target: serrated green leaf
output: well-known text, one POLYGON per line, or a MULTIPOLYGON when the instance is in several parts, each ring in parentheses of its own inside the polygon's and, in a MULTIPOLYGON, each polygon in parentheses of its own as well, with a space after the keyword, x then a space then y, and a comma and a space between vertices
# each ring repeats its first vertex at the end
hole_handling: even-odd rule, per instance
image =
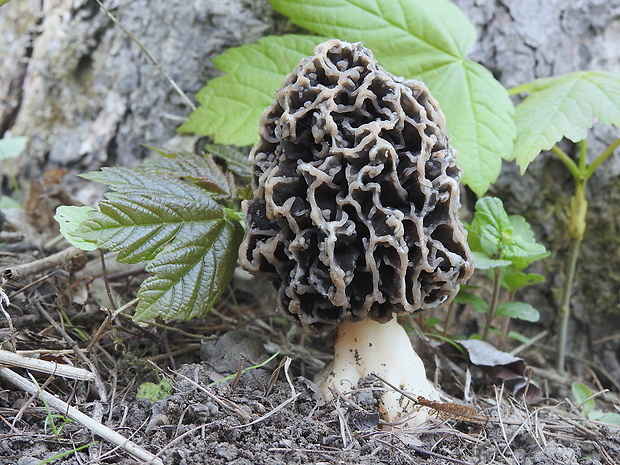
POLYGON ((474 294, 466 292, 460 291, 454 299, 454 302, 464 304, 470 305, 475 312, 480 313, 486 313, 488 308, 487 302, 478 296, 474 294))
POLYGON ((539 312, 534 307, 527 303, 521 302, 506 302, 499 305, 496 310, 496 315, 505 317, 518 319, 530 322, 535 322, 539 320, 540 316, 539 312))
MULTIPOLYGON (((183 238, 185 231, 198 225, 206 229, 210 228, 212 223, 225 217, 225 211, 203 191, 202 197, 196 199, 153 193, 134 193, 130 197, 123 193, 108 193, 105 200, 99 202, 99 210, 91 214, 90 219, 83 223, 79 231, 87 241, 96 241, 98 247, 118 252, 117 261, 125 263, 137 263, 154 258, 166 244, 175 238, 179 239, 183 238)), ((171 179, 162 182, 170 182, 175 181, 171 179)))
POLYGON ((243 234, 243 227, 238 223, 223 219, 210 223, 208 231, 198 227, 183 230, 184 237, 168 247, 151 262, 146 269, 153 274, 142 285, 138 294, 141 300, 136 310, 135 320, 144 320, 160 317, 164 319, 189 319, 204 315, 213 305, 231 280, 236 264, 238 250, 243 234))
POLYGON ((572 384, 571 390, 576 402, 581 408, 584 416, 587 417, 588 413, 595 407, 595 403, 592 392, 589 387, 582 383, 577 382, 572 384))
POLYGON ((405 67, 409 76, 418 74, 428 69, 424 64, 431 63, 445 63, 465 56, 475 41, 475 28, 461 10, 454 4, 446 0, 392 0, 388 2, 371 0, 270 0, 275 9, 290 18, 295 23, 307 29, 327 37, 337 37, 351 41, 362 41, 366 47, 371 48, 378 59, 383 60, 387 69, 405 67), (409 65, 398 63, 396 56, 416 57, 409 65))
POLYGON ((244 230, 235 212, 218 204, 206 190, 178 178, 177 166, 169 166, 170 170, 159 172, 143 167, 129 168, 110 168, 84 176, 90 179, 109 184, 115 191, 106 194, 106 199, 99 203, 99 210, 91 213, 78 232, 87 240, 96 241, 97 245, 118 252, 117 261, 134 263, 151 259, 146 268, 152 275, 142 284, 137 296, 141 298, 134 318, 143 320, 158 317, 166 319, 189 319, 207 312, 230 281, 236 262, 237 252, 244 230))
POLYGON ((519 215, 510 215, 509 218, 515 240, 519 242, 519 247, 521 247, 525 253, 516 255, 513 258, 520 260, 519 266, 525 265, 522 269, 534 261, 545 257, 549 255, 545 247, 541 244, 537 243, 532 228, 524 217, 519 215))
POLYGON ((59 206, 56 211, 54 218, 59 224, 61 233, 67 241, 76 247, 86 251, 97 250, 96 242, 87 241, 79 231, 82 224, 89 219, 89 214, 95 211, 94 207, 86 206, 59 206))
POLYGON ((27 145, 28 141, 28 137, 20 136, 21 137, 0 138, 0 161, 5 160, 12 158, 17 158, 25 149, 27 145))
POLYGON ((253 44, 232 48, 214 60, 216 67, 227 74, 210 81, 196 96, 201 105, 178 130, 213 137, 216 144, 250 145, 258 141, 258 127, 260 116, 273 100, 276 91, 282 84, 286 75, 297 65, 302 58, 312 54, 315 46, 325 39, 319 37, 299 35, 287 35, 279 37, 266 37, 253 44))
POLYGON ((197 185, 210 192, 214 198, 230 201, 235 199, 237 189, 233 178, 231 172, 224 172, 222 168, 214 161, 213 156, 209 154, 199 155, 188 153, 180 153, 178 154, 169 154, 167 158, 155 160, 146 163, 142 166, 149 168, 158 173, 162 173, 175 177, 181 177, 195 181, 197 185))
POLYGON ((478 196, 482 196, 497 179, 501 169, 502 159, 511 160, 513 156, 513 141, 516 134, 516 128, 513 120, 514 108, 507 91, 485 68, 478 64, 467 60, 460 60, 425 72, 415 77, 425 82, 446 116, 447 130, 451 137, 451 142, 457 151, 457 162, 463 170, 462 182, 472 189, 478 196))
POLYGON ((251 178, 251 167, 249 159, 249 154, 230 146, 211 144, 207 144, 206 149, 213 155, 226 161, 229 169, 242 178, 251 178))
POLYGON ((620 128, 620 75, 608 72, 580 71, 556 77, 537 80, 524 88, 529 94, 527 98, 517 106, 515 114, 517 129, 517 137, 514 149, 514 156, 523 173, 531 161, 542 151, 550 149, 563 138, 576 142, 586 139, 588 130, 592 127, 595 117, 605 124, 612 124, 620 128))
POLYGON ((372 50, 381 65, 394 74, 421 80, 428 86, 446 116, 448 129, 453 145, 459 153, 458 163, 464 170, 462 181, 480 196, 499 175, 502 159, 511 159, 516 131, 513 119, 514 109, 506 89, 481 65, 464 59, 475 40, 475 29, 464 13, 454 4, 446 0, 395 0, 388 2, 369 0, 270 0, 275 8, 301 26, 325 36, 341 38, 350 41, 359 41, 372 50))
POLYGON ((197 200, 205 196, 204 190, 198 188, 180 180, 175 177, 165 176, 142 166, 132 168, 120 167, 105 167, 100 170, 80 175, 81 177, 107 185, 115 191, 129 195, 138 194, 143 194, 147 192, 165 195, 177 196, 177 197, 197 200))

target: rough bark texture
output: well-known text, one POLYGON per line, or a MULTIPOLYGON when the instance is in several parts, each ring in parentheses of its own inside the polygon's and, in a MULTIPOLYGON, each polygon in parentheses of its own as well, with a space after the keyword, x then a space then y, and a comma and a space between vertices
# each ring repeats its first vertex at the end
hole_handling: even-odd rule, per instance
MULTIPOLYGON (((131 165, 148 153, 138 144, 165 145, 175 137, 174 129, 189 114, 189 109, 134 43, 100 11, 94 1, 83 0, 13 1, 0 9, 0 136, 7 130, 12 134, 32 137, 21 173, 27 177, 38 177, 46 168, 65 167, 79 173, 105 165, 131 165)), ((539 78, 581 69, 604 69, 620 73, 620 0, 517 0, 456 0, 479 29, 479 40, 471 57, 488 67, 508 87, 539 78)), ((190 96, 216 73, 210 59, 230 46, 248 43, 274 30, 274 14, 267 0, 223 0, 202 2, 125 0, 105 2, 121 22, 138 37, 190 96)), ((580 257, 574 302, 573 336, 569 349, 584 354, 594 350, 612 371, 620 372, 618 341, 592 346, 594 340, 617 332, 620 327, 620 270, 620 179, 620 156, 616 153, 595 176, 589 185, 590 207, 587 235, 580 257)), ((543 313, 543 324, 552 328, 561 278, 560 265, 566 253, 566 228, 562 218, 573 188, 570 176, 552 156, 541 156, 522 178, 514 165, 507 165, 493 192, 503 198, 510 213, 521 213, 533 223, 541 241, 557 253, 543 264, 551 279, 528 296, 543 313)), ((618 129, 597 127, 590 143, 592 157, 617 137, 618 129)), ((0 167, 0 174, 7 174, 8 165, 0 167)), ((2 187, 9 186, 5 177, 2 187)))
MULTIPOLYGON (((0 134, 8 128, 12 134, 29 136, 27 177, 35 177, 48 168, 68 167, 77 172, 92 170, 104 165, 131 165, 148 154, 140 144, 162 146, 175 136, 175 128, 185 120, 190 110, 164 77, 130 38, 108 18, 93 0, 44 0, 46 1, 10 2, 0 12, 0 83, 0 134)), ((232 0, 197 2, 156 2, 119 0, 105 3, 122 24, 141 41, 143 45, 190 97, 217 73, 210 59, 230 47, 254 41, 273 29, 273 11, 266 1, 232 0)))

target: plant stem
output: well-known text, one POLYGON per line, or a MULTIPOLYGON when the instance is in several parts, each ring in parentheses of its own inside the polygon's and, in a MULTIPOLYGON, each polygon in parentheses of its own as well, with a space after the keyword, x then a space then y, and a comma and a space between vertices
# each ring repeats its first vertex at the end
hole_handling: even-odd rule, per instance
POLYGON ((501 272, 500 268, 494 268, 494 272, 493 291, 490 303, 487 312, 485 325, 482 338, 485 342, 488 335, 498 302, 499 298, 501 281, 501 272))
MULTIPOLYGON (((498 347, 499 350, 502 350, 502 348, 506 341, 510 326, 511 320, 513 320, 509 317, 505 317, 504 325, 503 326, 501 338, 498 347)), ((510 291, 509 295, 508 296, 508 302, 513 302, 515 298, 516 291, 510 291)))
POLYGON ((579 172, 575 180, 575 192, 571 199, 570 206, 570 219, 568 227, 570 239, 569 251, 565 263, 565 275, 560 305, 558 327, 558 340, 556 362, 556 369, 561 373, 565 371, 566 344, 568 335, 568 324, 571 312, 570 303, 576 267, 580 246, 585 234, 586 224, 586 217, 588 205, 586 194, 587 180, 586 173, 588 169, 586 160, 587 150, 586 141, 581 141, 580 146, 579 172))
POLYGON ((600 154, 590 166, 586 169, 584 174, 587 180, 589 179, 601 163, 605 161, 620 145, 620 137, 613 142, 613 143, 609 145, 605 151, 600 154))
POLYGON ((576 163, 571 159, 569 155, 556 145, 554 145, 551 149, 552 152, 556 154, 561 161, 562 161, 573 176, 576 179, 582 175, 576 163))
POLYGON ((570 317, 570 303, 579 249, 585 234, 588 203, 586 196, 586 188, 587 182, 596 170, 620 145, 620 138, 617 138, 598 156, 592 164, 587 165, 587 143, 585 139, 579 143, 579 166, 574 162, 565 152, 555 145, 552 150, 568 168, 575 180, 575 193, 571 199, 569 229, 570 241, 569 250, 565 265, 565 275, 560 306, 558 328, 558 339, 556 363, 556 369, 560 372, 565 372, 566 345, 568 332, 568 324, 570 317))
POLYGON ((451 325, 453 317, 454 309, 455 305, 453 300, 449 305, 447 313, 444 319, 444 328, 442 334, 444 337, 448 337, 449 326, 451 325))
POLYGON ((558 340, 556 362, 556 370, 562 373, 565 371, 565 366, 566 344, 568 332, 568 325, 570 314, 570 304, 572 289, 581 240, 576 238, 571 240, 570 246, 566 262, 565 277, 562 292, 562 297, 559 315, 558 340))

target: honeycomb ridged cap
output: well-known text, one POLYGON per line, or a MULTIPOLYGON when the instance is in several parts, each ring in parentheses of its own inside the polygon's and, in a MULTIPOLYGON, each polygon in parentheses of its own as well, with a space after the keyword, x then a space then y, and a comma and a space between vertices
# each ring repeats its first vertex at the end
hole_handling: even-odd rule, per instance
POLYGON ((463 227, 458 217, 460 171, 445 128, 445 117, 423 83, 394 76, 378 65, 372 53, 361 44, 331 40, 317 46, 313 56, 303 59, 276 93, 275 100, 261 116, 260 140, 251 152, 254 198, 242 204, 248 227, 240 251, 240 264, 245 270, 271 278, 278 290, 278 311, 312 332, 321 332, 336 326, 342 321, 356 321, 369 317, 380 322, 388 321, 394 313, 415 312, 440 306, 451 299, 473 272, 473 263, 463 227))

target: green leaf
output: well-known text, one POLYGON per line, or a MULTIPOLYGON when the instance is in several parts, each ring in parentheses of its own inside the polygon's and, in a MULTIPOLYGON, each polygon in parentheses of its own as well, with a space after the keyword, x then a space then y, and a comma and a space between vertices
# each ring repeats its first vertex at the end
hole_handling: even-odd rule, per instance
POLYGON ((236 265, 237 256, 243 233, 243 228, 240 223, 221 220, 212 224, 208 231, 198 227, 188 231, 184 231, 185 235, 182 240, 174 243, 149 264, 145 269, 153 274, 141 286, 138 296, 141 300, 136 309, 135 320, 151 319, 158 316, 164 319, 181 319, 186 320, 204 315, 213 305, 230 282, 236 265))
POLYGON ((523 269, 534 261, 548 256, 550 254, 543 245, 536 242, 534 233, 526 219, 522 216, 518 215, 510 215, 509 218, 515 240, 524 253, 517 253, 513 258, 516 266, 523 267, 517 269, 523 269))
POLYGON ((607 72, 579 71, 556 77, 536 80, 521 89, 529 93, 528 97, 517 106, 515 114, 517 129, 517 137, 514 149, 514 155, 523 173, 531 161, 542 151, 550 149, 563 138, 576 142, 586 139, 588 130, 592 127, 594 116, 605 124, 620 126, 620 75, 607 72))
POLYGON ((95 211, 94 207, 86 206, 59 206, 56 211, 54 218, 59 224, 61 233, 67 241, 74 246, 86 251, 91 251, 97 249, 96 243, 85 240, 83 236, 79 232, 80 228, 84 222, 89 219, 89 214, 95 211))
POLYGON ((506 90, 483 66, 465 59, 475 40, 475 29, 464 13, 449 0, 392 0, 386 3, 369 0, 270 0, 276 9, 298 25, 325 36, 341 38, 350 41, 359 41, 372 50, 380 64, 392 73, 424 81, 438 101, 445 115, 452 143, 459 153, 458 163, 464 169, 463 182, 479 195, 483 195, 499 175, 502 158, 511 160, 516 130, 513 119, 514 108, 506 90))
POLYGON ((496 310, 496 315, 501 316, 518 319, 530 322, 535 322, 539 320, 540 316, 539 312, 534 307, 527 303, 521 302, 506 302, 499 305, 496 310))
POLYGON ((152 259, 145 269, 153 274, 142 284, 138 295, 141 299, 136 310, 135 319, 148 319, 159 317, 166 319, 189 319, 206 313, 229 283, 236 265, 237 253, 244 230, 231 211, 219 205, 204 189, 175 177, 142 168, 108 168, 99 172, 88 174, 87 178, 107 182, 116 192, 107 193, 106 199, 99 203, 99 211, 92 212, 88 220, 84 222, 78 232, 85 240, 96 242, 97 246, 118 252, 117 261, 133 263, 152 259))
POLYGON ((530 273, 523 273, 518 271, 516 272, 506 272, 502 274, 501 280, 502 286, 511 291, 515 291, 521 288, 538 283, 543 282, 545 278, 542 275, 530 273))
POLYGON ((472 253, 474 257, 474 264, 476 269, 483 270, 510 266, 513 263, 509 260, 504 260, 492 259, 482 252, 474 251, 472 253))
POLYGON ((0 210, 15 208, 17 209, 21 208, 20 204, 15 200, 7 196, 2 195, 4 196, 0 196, 0 210))
POLYGON ((196 96, 201 106, 190 115, 189 120, 177 130, 184 132, 191 132, 199 135, 212 136, 216 144, 251 145, 258 140, 259 119, 262 113, 272 102, 276 91, 282 84, 286 75, 294 69, 302 58, 312 54, 315 46, 323 40, 319 37, 298 35, 287 35, 280 37, 265 37, 255 44, 232 48, 213 60, 217 68, 227 74, 210 81, 196 96))
POLYGON ((151 169, 155 172, 165 174, 170 176, 189 179, 193 181, 198 185, 212 194, 213 198, 221 199, 231 201, 235 199, 237 189, 231 172, 226 172, 218 165, 210 154, 198 155, 190 153, 182 153, 176 154, 168 153, 164 159, 158 159, 144 164, 143 166, 151 169))
POLYGON ((444 321, 438 318, 428 318, 424 321, 424 325, 427 327, 432 327, 440 324, 444 321))
POLYGON ((509 331, 507 337, 510 338, 514 339, 524 344, 532 345, 532 340, 524 335, 520 333, 513 331, 509 331))
POLYGON ((483 251, 488 257, 511 260, 517 258, 539 258, 547 252, 544 246, 536 243, 533 232, 524 218, 518 215, 513 215, 509 217, 505 211, 501 200, 491 197, 485 197, 478 200, 476 204, 474 218, 468 228, 471 238, 467 237, 473 251, 483 251))
POLYGON ((593 394, 589 387, 582 383, 577 382, 572 384, 571 390, 576 402, 581 408, 584 416, 587 417, 588 413, 595 407, 595 403, 594 399, 593 394))
POLYGON ((513 119, 514 107, 505 88, 493 77, 491 73, 479 64, 461 59, 456 61, 411 77, 424 81, 439 104, 446 117, 447 129, 451 137, 451 142, 458 152, 457 162, 463 170, 462 182, 472 189, 478 196, 482 196, 499 176, 502 159, 513 160, 513 141, 517 131, 513 119))
POLYGON ((12 158, 17 158, 25 149, 27 145, 28 141, 28 137, 14 137, 10 138, 0 138, 0 161, 5 160, 12 158))
POLYGON ((207 144, 206 149, 213 155, 226 161, 228 168, 240 177, 249 179, 251 176, 251 167, 248 153, 235 149, 234 147, 214 144, 207 144))
POLYGON ((351 41, 360 41, 373 50, 377 57, 386 60, 384 66, 397 68, 403 66, 408 66, 406 74, 413 75, 429 69, 421 65, 425 63, 445 63, 466 55, 475 41, 475 28, 461 10, 452 2, 445 0, 393 0, 386 2, 363 0, 270 0, 276 10, 290 18, 295 23, 307 29, 327 37, 337 37, 351 41), (417 61, 413 64, 406 65, 397 62, 396 56, 416 57, 417 61))
POLYGON ((454 299, 454 302, 464 304, 470 305, 475 312, 480 313, 486 313, 488 308, 487 302, 481 298, 474 294, 466 292, 460 291, 454 299))
POLYGON ((606 413, 595 411, 590 411, 588 415, 588 419, 596 421, 617 427, 620 427, 620 414, 612 412, 606 413))

